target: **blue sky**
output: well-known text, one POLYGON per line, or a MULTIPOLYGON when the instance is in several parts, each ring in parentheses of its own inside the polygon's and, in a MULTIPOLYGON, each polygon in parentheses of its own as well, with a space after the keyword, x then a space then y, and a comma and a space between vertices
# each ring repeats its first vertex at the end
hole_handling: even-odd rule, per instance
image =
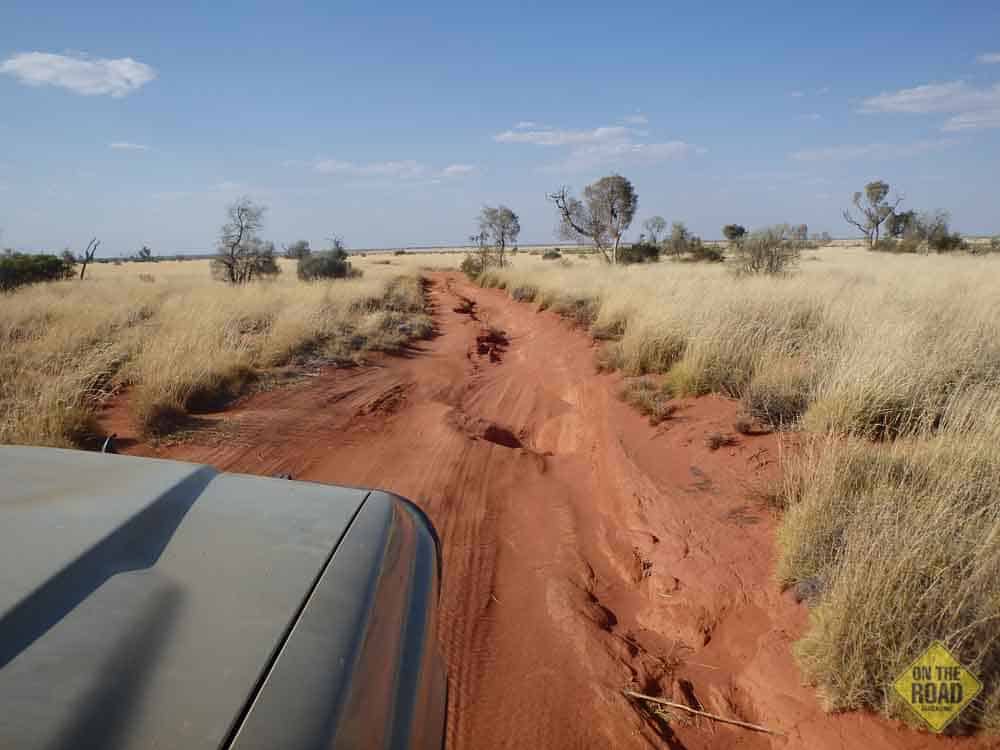
POLYGON ((871 2, 547 3, 156 3, 6 2, 0 16, 0 244, 25 249, 78 247, 97 234, 107 255, 132 252, 144 243, 161 253, 212 248, 228 202, 245 193, 268 206, 264 235, 279 244, 340 234, 352 248, 465 242, 482 204, 506 203, 521 215, 522 243, 553 241, 556 221, 544 194, 564 184, 576 189, 612 171, 631 178, 641 198, 637 227, 651 214, 682 221, 707 238, 718 237, 723 223, 807 222, 812 230, 850 235, 839 214, 854 190, 873 177, 888 180, 913 208, 950 209, 956 228, 967 233, 1000 232, 996 169, 1000 162, 1000 2, 871 2))

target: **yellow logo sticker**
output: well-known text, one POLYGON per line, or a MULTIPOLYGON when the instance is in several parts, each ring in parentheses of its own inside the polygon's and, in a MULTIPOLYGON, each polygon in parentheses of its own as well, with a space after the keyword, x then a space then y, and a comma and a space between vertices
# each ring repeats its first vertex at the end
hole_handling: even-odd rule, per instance
POLYGON ((904 701, 935 732, 941 732, 976 696, 982 690, 982 683, 970 672, 939 642, 935 642, 902 673, 894 683, 894 688, 904 701))

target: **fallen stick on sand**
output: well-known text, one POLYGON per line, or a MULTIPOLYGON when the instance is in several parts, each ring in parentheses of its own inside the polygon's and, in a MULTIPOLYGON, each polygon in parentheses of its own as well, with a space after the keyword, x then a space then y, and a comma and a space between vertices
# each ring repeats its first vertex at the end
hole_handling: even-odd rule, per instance
POLYGON ((684 711, 692 714, 704 717, 720 722, 735 725, 748 729, 774 735, 781 735, 779 731, 772 730, 762 726, 739 720, 725 717, 692 708, 688 706, 629 690, 623 690, 624 695, 684 711))

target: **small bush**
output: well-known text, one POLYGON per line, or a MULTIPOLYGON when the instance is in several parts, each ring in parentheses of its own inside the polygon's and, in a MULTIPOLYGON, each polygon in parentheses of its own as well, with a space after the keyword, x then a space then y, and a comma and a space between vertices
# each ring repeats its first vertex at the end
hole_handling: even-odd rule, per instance
POLYGON ((0 256, 0 292, 6 292, 27 284, 64 279, 71 277, 74 272, 73 262, 55 255, 43 254, 12 253, 8 255, 0 256))
POLYGON ((396 256, 400 256, 408 254, 407 253, 407 251, 403 250, 397 250, 392 253, 396 256))
POLYGON ((557 248, 553 248, 543 252, 541 256, 543 260, 557 260, 562 257, 561 253, 557 248))
POLYGON ((351 263, 347 260, 348 256, 345 251, 338 249, 314 253, 300 257, 297 264, 297 274, 299 279, 308 281, 320 279, 339 279, 360 276, 360 272, 352 270, 351 263))
POLYGON ((655 244, 647 242, 640 242, 632 245, 618 248, 618 262, 624 264, 636 264, 658 262, 660 257, 660 247, 655 244))
POLYGON ((538 294, 537 288, 529 285, 522 285, 513 288, 510 292, 511 297, 516 301, 523 302, 533 302, 538 294))
POLYGON ((871 247, 873 251, 897 254, 915 254, 921 251, 922 243, 919 239, 913 238, 900 239, 891 237, 881 239, 871 247))
POLYGON ((695 237, 691 244, 690 255, 692 261, 699 262, 707 262, 712 263, 723 262, 725 258, 724 250, 719 246, 703 244, 700 238, 695 237))
POLYGON ((1000 253, 1000 236, 995 236, 984 242, 971 243, 968 249, 970 253, 977 255, 983 255, 991 253, 1000 253))
POLYGON ((714 451, 724 447, 736 445, 738 442, 734 436, 715 431, 705 435, 705 446, 714 451))
POLYGON ((464 273, 469 278, 475 280, 481 275, 484 270, 482 259, 477 255, 469 253, 464 258, 459 267, 460 271, 464 273))
POLYGON ((917 213, 907 212, 896 217, 893 224, 889 229, 892 236, 875 243, 871 248, 877 251, 897 253, 946 253, 970 248, 959 233, 950 231, 950 217, 947 211, 938 211, 917 213))
POLYGON ((736 256, 739 273, 751 274, 781 275, 789 272, 799 260, 801 249, 798 243, 789 238, 789 230, 787 225, 777 225, 753 233, 736 249, 736 256))
POLYGON ((650 424, 654 425, 659 423, 673 415, 677 407, 671 401, 672 396, 668 388, 662 385, 658 385, 647 379, 629 381, 623 387, 620 393, 622 399, 633 406, 649 419, 650 424))
POLYGON ((777 358, 768 362, 753 377, 743 397, 744 406, 749 415, 777 428, 788 427, 798 419, 809 407, 815 375, 800 358, 777 358))

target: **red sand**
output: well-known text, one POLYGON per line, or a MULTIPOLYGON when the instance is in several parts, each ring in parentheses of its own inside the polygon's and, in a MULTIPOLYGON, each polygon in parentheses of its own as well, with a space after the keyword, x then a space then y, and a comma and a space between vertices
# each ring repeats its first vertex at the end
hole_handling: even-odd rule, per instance
POLYGON ((791 652, 792 641, 804 630, 808 612, 773 583, 775 517, 749 499, 748 487, 776 472, 779 447, 775 436, 738 437, 738 444, 713 451, 704 442, 710 432, 731 434, 737 407, 730 401, 712 397, 685 402, 675 417, 655 428, 617 398, 619 376, 595 373, 593 341, 555 315, 513 302, 501 291, 479 289, 455 274, 433 274, 430 293, 439 335, 406 353, 353 369, 326 368, 303 382, 252 395, 224 412, 200 417, 201 426, 183 443, 157 448, 131 439, 124 399, 107 409, 105 425, 123 438, 124 452, 204 462, 225 470, 384 488, 414 499, 430 514, 443 540, 444 572, 439 636, 450 679, 448 748, 730 748, 873 748, 987 747, 987 741, 939 738, 866 713, 826 715, 813 689, 803 685, 791 652), (772 728, 779 737, 703 720, 682 719, 658 726, 620 693, 626 687, 772 728))

